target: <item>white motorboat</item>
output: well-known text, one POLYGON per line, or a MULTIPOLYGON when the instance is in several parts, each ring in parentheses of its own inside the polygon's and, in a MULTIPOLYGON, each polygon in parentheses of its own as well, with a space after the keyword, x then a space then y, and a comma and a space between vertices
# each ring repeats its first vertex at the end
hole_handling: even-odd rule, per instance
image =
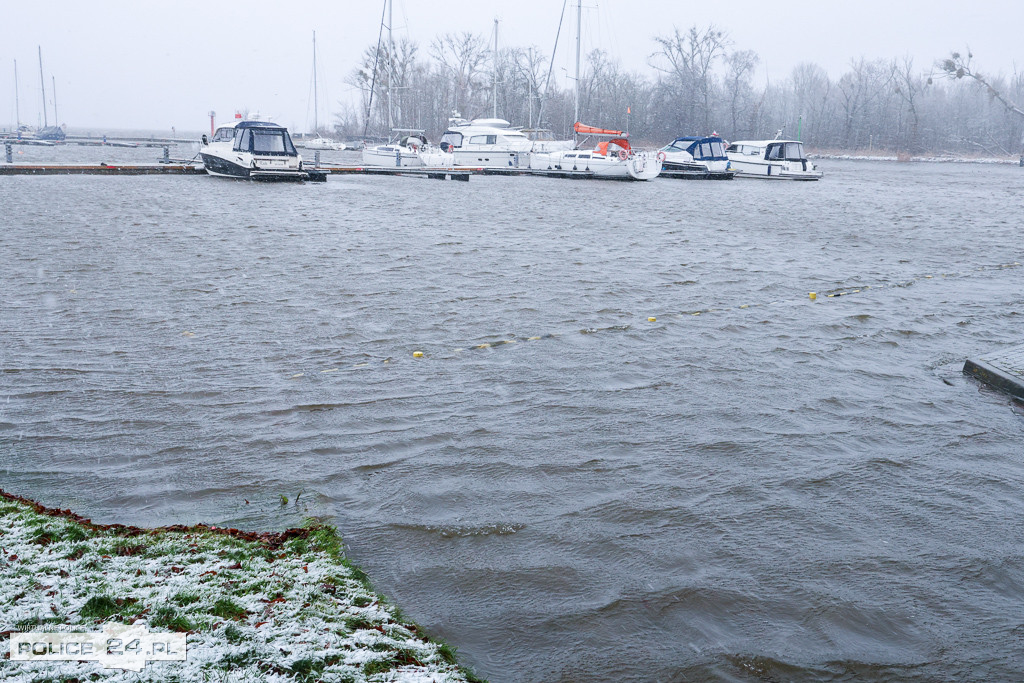
POLYGON ((662 166, 660 157, 650 152, 633 150, 624 132, 596 128, 576 123, 574 129, 578 133, 589 135, 608 136, 612 139, 600 142, 593 150, 578 149, 557 151, 548 153, 533 153, 530 157, 530 169, 541 170, 556 172, 581 172, 600 179, 635 180, 651 180, 660 174, 662 166))
POLYGON ((802 141, 775 139, 755 141, 736 141, 728 145, 726 152, 733 169, 737 172, 737 177, 798 180, 814 181, 823 177, 823 173, 805 157, 802 141))
POLYGON ((244 120, 239 116, 234 122, 218 127, 211 140, 204 134, 200 155, 207 173, 213 176, 275 181, 305 180, 310 177, 303 169, 302 158, 297 152, 285 127, 268 121, 254 120, 244 120))
POLYGON ((440 140, 441 151, 453 154, 455 165, 491 168, 526 168, 529 163, 529 154, 534 144, 521 130, 512 127, 508 121, 495 118, 477 119, 470 121, 457 117, 450 119, 448 127, 440 140))
POLYGON ((658 155, 662 160, 662 177, 706 179, 732 179, 735 175, 735 171, 731 169, 730 162, 726 154, 724 143, 720 136, 714 135, 704 137, 696 136, 678 137, 659 151, 658 155))

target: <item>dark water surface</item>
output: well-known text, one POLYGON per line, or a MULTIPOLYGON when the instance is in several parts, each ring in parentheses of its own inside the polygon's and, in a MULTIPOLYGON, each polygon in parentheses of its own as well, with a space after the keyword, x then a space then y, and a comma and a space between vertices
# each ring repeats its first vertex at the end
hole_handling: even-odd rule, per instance
POLYGON ((492 681, 1014 680, 1024 673, 1024 410, 960 374, 964 358, 1024 342, 1024 267, 999 267, 1023 261, 1024 174, 1014 167, 822 162, 828 174, 822 183, 659 181, 625 184, 531 178, 473 178, 470 184, 407 178, 333 177, 325 185, 264 185, 188 177, 0 177, 0 480, 4 489, 104 521, 149 525, 200 522, 280 529, 308 514, 329 515, 344 534, 352 556, 411 617, 458 648, 461 660, 492 681))

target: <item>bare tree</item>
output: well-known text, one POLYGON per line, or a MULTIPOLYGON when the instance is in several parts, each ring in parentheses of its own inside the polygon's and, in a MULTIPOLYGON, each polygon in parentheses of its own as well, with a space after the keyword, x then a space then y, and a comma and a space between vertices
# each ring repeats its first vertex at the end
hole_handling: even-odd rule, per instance
POLYGON ((725 91, 729 101, 730 108, 731 136, 742 135, 740 127, 740 119, 744 110, 748 110, 753 106, 754 92, 750 82, 751 76, 759 61, 758 55, 753 50, 742 50, 731 53, 725 58, 728 68, 725 80, 725 91))
POLYGON ((488 52, 485 39, 481 36, 466 32, 459 34, 446 33, 439 37, 431 44, 430 51, 431 55, 453 79, 451 84, 454 89, 454 107, 463 109, 470 118, 482 112, 486 102, 481 93, 486 90, 484 67, 488 60, 488 52))
POLYGON ((712 117, 712 101, 714 86, 712 71, 715 61, 724 55, 725 49, 732 43, 725 32, 711 25, 700 31, 695 25, 682 35, 677 27, 671 37, 654 37, 659 50, 650 56, 649 61, 652 67, 672 77, 675 86, 674 93, 677 106, 686 105, 690 113, 686 122, 690 127, 699 126, 706 132, 710 129, 712 117))

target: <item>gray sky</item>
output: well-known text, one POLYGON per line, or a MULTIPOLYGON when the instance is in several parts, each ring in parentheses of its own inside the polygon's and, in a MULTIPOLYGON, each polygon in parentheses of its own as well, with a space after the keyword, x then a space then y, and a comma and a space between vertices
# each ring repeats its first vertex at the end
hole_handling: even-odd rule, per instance
MULTIPOLYGON (((366 45, 376 44, 384 0, 343 1, 227 2, 121 0, 88 2, 56 0, 43 4, 13 0, 0 9, 3 39, 0 43, 0 126, 9 127, 15 120, 14 59, 18 65, 21 122, 41 123, 40 77, 37 47, 41 45, 51 124, 54 78, 60 122, 75 128, 200 131, 209 126, 208 110, 215 110, 221 122, 240 109, 258 111, 299 132, 312 124, 312 31, 317 31, 321 116, 339 100, 357 101, 346 81, 366 45)), ((687 0, 584 0, 584 50, 602 48, 628 69, 648 72, 647 58, 655 49, 652 37, 711 23, 729 33, 734 49, 752 49, 761 56, 758 81, 784 79, 799 62, 816 62, 837 78, 854 58, 913 57, 917 68, 927 69, 951 50, 971 46, 977 66, 987 73, 1012 73, 1016 64, 1024 69, 1024 0, 903 0, 843 2, 824 0, 694 2, 687 0)), ((552 53, 563 0, 394 0, 394 35, 418 42, 425 57, 430 41, 439 33, 468 31, 490 37, 497 17, 501 46, 537 46, 545 55, 552 53)), ((567 16, 555 65, 561 86, 572 69, 574 17, 567 16)))

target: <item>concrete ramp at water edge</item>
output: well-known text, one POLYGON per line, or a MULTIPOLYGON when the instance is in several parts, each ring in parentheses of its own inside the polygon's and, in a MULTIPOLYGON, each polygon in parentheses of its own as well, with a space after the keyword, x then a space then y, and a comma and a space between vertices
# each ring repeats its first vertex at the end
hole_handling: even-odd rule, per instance
POLYGON ((1024 400, 1024 344, 984 355, 974 359, 967 359, 962 372, 973 376, 983 382, 1018 399, 1024 400))

